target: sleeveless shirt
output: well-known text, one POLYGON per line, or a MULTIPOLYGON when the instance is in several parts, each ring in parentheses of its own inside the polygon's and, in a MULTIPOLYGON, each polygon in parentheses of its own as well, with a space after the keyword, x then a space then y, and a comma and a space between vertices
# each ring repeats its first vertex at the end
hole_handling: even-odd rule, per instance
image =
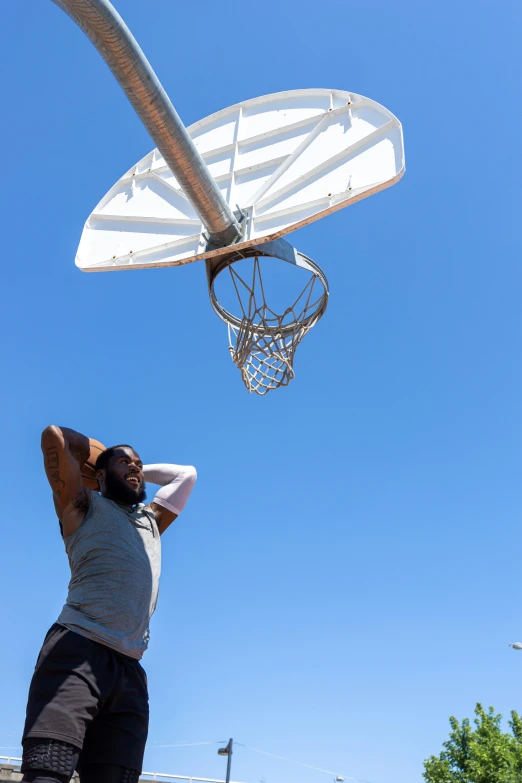
POLYGON ((75 632, 133 658, 139 660, 148 646, 149 638, 149 621, 156 607, 161 567, 161 550, 160 537, 153 513, 142 504, 133 509, 123 507, 93 491, 90 497, 90 507, 79 529, 64 539, 71 571, 67 600, 57 622, 75 632))

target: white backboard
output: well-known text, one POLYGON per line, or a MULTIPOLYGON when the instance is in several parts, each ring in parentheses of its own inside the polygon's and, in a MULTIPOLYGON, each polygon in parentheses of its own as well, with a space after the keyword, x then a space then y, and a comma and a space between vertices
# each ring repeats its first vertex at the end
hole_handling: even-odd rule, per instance
MULTIPOLYGON (((192 125, 188 131, 233 211, 239 206, 246 215, 243 221, 244 237, 233 247, 238 250, 272 240, 388 187, 400 179, 405 169, 402 128, 397 118, 376 102, 354 93, 324 89, 307 89, 277 93, 246 101, 216 113, 192 125)), ((100 202, 85 224, 75 263, 85 271, 109 271, 121 269, 179 265, 228 252, 226 248, 208 252, 203 225, 158 151, 154 150, 126 173, 100 202)))

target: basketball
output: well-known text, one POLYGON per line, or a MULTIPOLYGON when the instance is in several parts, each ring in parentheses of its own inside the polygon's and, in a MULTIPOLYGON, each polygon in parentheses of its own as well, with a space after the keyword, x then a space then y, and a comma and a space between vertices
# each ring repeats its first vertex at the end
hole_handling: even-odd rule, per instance
POLYGON ((88 459, 84 465, 82 471, 82 476, 85 486, 89 488, 97 491, 99 488, 95 475, 95 465, 99 454, 105 451, 105 446, 97 440, 91 438, 89 439, 90 447, 90 454, 88 459))

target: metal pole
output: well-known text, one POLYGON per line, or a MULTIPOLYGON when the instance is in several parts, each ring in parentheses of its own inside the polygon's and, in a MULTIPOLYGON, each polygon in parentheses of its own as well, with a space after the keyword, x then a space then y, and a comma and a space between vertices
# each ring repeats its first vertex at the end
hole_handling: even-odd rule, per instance
POLYGON ((231 766, 231 762, 233 750, 233 740, 232 738, 229 740, 228 747, 227 769, 226 774, 226 783, 230 783, 231 766))
POLYGON ((212 243, 218 246, 228 246, 240 236, 240 230, 234 216, 156 75, 132 34, 109 0, 51 0, 68 14, 86 34, 106 61, 185 193, 208 231, 212 243))

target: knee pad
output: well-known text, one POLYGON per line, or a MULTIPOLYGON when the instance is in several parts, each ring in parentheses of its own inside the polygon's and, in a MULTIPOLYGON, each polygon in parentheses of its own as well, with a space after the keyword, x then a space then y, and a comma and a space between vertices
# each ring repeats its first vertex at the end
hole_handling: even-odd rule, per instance
POLYGON ((80 783, 139 783, 140 772, 134 769, 129 768, 116 765, 91 763, 81 765, 79 771, 80 783))
POLYGON ((79 750, 68 743, 52 739, 37 739, 33 740, 26 740, 23 744, 23 752, 21 770, 24 774, 23 780, 29 783, 69 783, 77 764, 79 756, 79 750))

